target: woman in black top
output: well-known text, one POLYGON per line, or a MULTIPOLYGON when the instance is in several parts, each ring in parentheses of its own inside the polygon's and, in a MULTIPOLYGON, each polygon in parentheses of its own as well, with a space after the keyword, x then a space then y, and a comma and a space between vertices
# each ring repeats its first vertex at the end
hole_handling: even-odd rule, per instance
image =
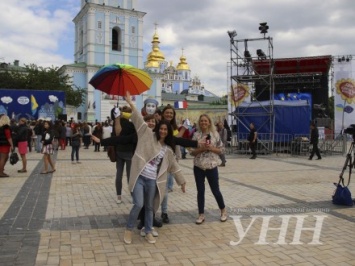
POLYGON ((56 170, 52 161, 51 156, 53 153, 53 146, 52 144, 54 136, 52 128, 52 125, 50 121, 44 121, 44 131, 42 135, 42 151, 44 163, 44 170, 42 170, 41 174, 54 173, 56 170), (48 165, 50 165, 52 170, 48 172, 48 165))

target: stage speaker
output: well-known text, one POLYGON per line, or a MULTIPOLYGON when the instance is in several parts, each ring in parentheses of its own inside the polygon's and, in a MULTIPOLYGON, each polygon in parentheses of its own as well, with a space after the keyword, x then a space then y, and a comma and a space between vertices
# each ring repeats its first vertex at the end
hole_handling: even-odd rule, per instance
POLYGON ((59 114, 58 116, 58 120, 67 121, 67 114, 59 114))

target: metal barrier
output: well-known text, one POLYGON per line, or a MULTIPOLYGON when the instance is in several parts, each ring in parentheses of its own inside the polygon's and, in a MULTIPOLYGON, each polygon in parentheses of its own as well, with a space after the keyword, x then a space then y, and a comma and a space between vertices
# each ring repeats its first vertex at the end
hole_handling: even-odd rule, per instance
MULTIPOLYGON (((310 145, 310 134, 301 135, 281 134, 259 133, 258 135, 257 154, 269 154, 273 153, 280 154, 285 154, 293 156, 309 156, 312 145, 310 145)), ((325 156, 346 153, 347 148, 347 139, 346 135, 332 134, 324 135, 319 140, 318 146, 321 153, 325 156)), ((237 135, 233 135, 231 140, 226 149, 226 154, 250 154, 251 152, 249 148, 248 133, 240 133, 237 135)))

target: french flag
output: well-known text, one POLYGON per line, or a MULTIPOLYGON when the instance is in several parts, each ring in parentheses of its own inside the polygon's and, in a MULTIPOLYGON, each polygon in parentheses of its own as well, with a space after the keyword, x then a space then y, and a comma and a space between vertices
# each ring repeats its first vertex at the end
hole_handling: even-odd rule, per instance
POLYGON ((186 109, 188 106, 187 101, 175 101, 174 104, 174 108, 179 109, 186 109))

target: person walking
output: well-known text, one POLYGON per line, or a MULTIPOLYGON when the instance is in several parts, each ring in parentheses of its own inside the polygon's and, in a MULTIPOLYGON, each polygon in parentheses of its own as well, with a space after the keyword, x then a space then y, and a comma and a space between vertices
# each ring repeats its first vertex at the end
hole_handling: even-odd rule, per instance
POLYGON ((153 212, 157 210, 166 192, 167 172, 173 173, 177 184, 181 186, 182 191, 185 192, 185 187, 186 183, 181 170, 175 158, 172 128, 168 122, 163 120, 157 124, 155 132, 152 131, 144 121, 142 116, 135 107, 128 92, 125 99, 132 109, 132 115, 131 119, 137 131, 138 141, 136 149, 132 161, 132 170, 129 182, 129 188, 132 194, 134 204, 130 212, 126 227, 124 234, 124 241, 127 245, 132 243, 132 231, 142 206, 145 205, 145 237, 149 244, 156 242, 152 234, 153 212))
POLYGON ((218 166, 220 162, 219 155, 224 152, 224 147, 219 135, 214 126, 210 117, 206 114, 202 114, 199 118, 198 123, 198 131, 194 133, 193 140, 200 140, 206 136, 206 146, 197 148, 191 150, 191 155, 194 156, 194 166, 193 170, 194 174, 197 191, 197 199, 199 215, 195 222, 198 224, 202 224, 205 220, 204 210, 205 204, 205 178, 207 178, 210 188, 217 202, 220 212, 220 221, 225 222, 228 218, 223 197, 219 187, 219 181, 218 166))
POLYGON ((14 147, 11 135, 10 122, 10 118, 6 115, 2 114, 4 115, 0 115, 0 178, 9 177, 9 175, 5 173, 5 169, 4 169, 9 157, 9 152, 14 150, 14 147))
POLYGON ((257 155, 256 151, 257 145, 257 131, 256 133, 255 125, 252 123, 250 123, 250 130, 248 138, 249 144, 249 148, 251 149, 252 155, 250 158, 251 159, 256 159, 257 155))
POLYGON ((312 150, 310 155, 309 160, 313 160, 312 159, 315 154, 317 155, 317 160, 321 160, 322 158, 320 154, 320 152, 318 146, 319 132, 317 127, 315 123, 313 122, 311 122, 310 127, 311 130, 310 143, 312 146, 312 150))
POLYGON ((52 143, 54 138, 54 134, 52 128, 52 123, 49 121, 44 121, 43 126, 44 126, 44 130, 42 136, 42 151, 44 164, 44 168, 41 172, 41 174, 54 173, 56 170, 52 161, 51 156, 53 154, 54 148, 52 143), (48 171, 49 166, 51 166, 51 171, 48 171))
POLYGON ((64 145, 69 146, 67 145, 71 146, 72 129, 71 124, 69 122, 67 122, 65 127, 66 137, 66 144, 64 145))
POLYGON ((72 148, 71 157, 72 164, 75 164, 74 157, 75 155, 76 163, 79 164, 80 164, 79 157, 79 151, 82 144, 82 135, 81 131, 80 126, 79 124, 73 124, 73 129, 71 135, 71 144, 72 148))
MULTIPOLYGON (((218 122, 220 123, 217 123, 217 129, 221 140, 224 146, 224 148, 226 148, 228 144, 227 143, 227 130, 222 122, 218 122)), ((222 162, 219 166, 221 167, 225 167, 226 163, 225 153, 220 153, 219 156, 222 162)))
POLYGON ((38 120, 37 120, 33 130, 36 136, 35 141, 35 149, 37 153, 40 153, 42 148, 42 141, 43 127, 43 123, 41 119, 40 119, 38 120))
MULTIPOLYGON (((102 125, 100 122, 97 122, 95 128, 94 127, 92 135, 98 137, 96 138, 102 139, 103 134, 103 130, 102 125)), ((100 143, 98 143, 94 142, 94 152, 100 152, 100 143)))
POLYGON ((17 129, 17 143, 18 151, 21 157, 22 165, 22 169, 18 170, 18 173, 26 173, 27 171, 27 160, 26 155, 28 151, 28 130, 27 122, 26 118, 21 118, 19 121, 17 129))

